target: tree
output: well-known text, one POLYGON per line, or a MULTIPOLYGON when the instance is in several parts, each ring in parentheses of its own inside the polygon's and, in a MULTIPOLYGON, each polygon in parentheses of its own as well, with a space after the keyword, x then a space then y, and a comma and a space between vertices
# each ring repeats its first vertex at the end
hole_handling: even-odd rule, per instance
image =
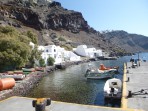
POLYGON ((36 45, 33 50, 32 48, 32 50, 30 55, 29 62, 26 64, 30 67, 34 67, 35 66, 35 62, 37 59, 37 61, 41 59, 41 52, 39 51, 38 50, 36 45))
POLYGON ((27 31, 27 35, 31 40, 33 43, 38 44, 37 36, 32 32, 31 31, 27 31))
POLYGON ((27 35, 22 33, 21 33, 14 28, 9 26, 3 27, 4 26, 0 26, 0 71, 8 70, 12 70, 18 68, 24 67, 28 62, 32 63, 34 66, 34 61, 35 59, 39 60, 40 58, 40 54, 37 49, 37 47, 36 46, 33 50, 32 48, 33 47, 29 46, 29 42, 34 41, 32 42, 37 43, 37 38, 30 30, 27 35))
POLYGON ((30 47, 26 44, 22 42, 20 42, 17 40, 9 38, 2 38, 4 39, 0 39, 0 69, 8 69, 9 66, 12 69, 18 68, 24 66, 28 60, 29 56, 31 52, 30 47))
POLYGON ((43 67, 45 66, 45 62, 44 59, 41 58, 39 61, 40 66, 43 67))
POLYGON ((50 57, 47 59, 47 65, 52 66, 54 64, 55 60, 54 58, 50 57))

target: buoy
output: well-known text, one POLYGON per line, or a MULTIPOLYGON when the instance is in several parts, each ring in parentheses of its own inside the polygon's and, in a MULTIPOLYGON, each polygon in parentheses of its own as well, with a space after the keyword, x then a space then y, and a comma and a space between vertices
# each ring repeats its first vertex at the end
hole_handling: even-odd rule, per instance
POLYGON ((5 79, 0 79, 0 91, 8 89, 10 89, 15 86, 15 82, 14 78, 3 78, 5 79))

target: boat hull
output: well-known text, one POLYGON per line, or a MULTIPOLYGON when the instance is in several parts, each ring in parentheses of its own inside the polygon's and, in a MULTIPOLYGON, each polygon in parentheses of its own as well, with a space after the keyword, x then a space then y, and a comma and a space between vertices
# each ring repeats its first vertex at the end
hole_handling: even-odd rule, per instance
POLYGON ((102 73, 92 72, 87 72, 85 76, 87 79, 105 79, 112 78, 114 74, 109 72, 102 73))
POLYGON ((117 94, 108 94, 104 92, 104 98, 107 99, 111 98, 116 99, 121 99, 122 95, 122 92, 118 92, 117 94))

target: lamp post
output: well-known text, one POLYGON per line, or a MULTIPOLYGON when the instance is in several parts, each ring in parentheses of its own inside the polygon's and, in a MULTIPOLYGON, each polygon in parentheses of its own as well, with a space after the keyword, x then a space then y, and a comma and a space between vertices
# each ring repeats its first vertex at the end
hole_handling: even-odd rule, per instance
POLYGON ((138 53, 138 62, 139 60, 139 51, 138 53))
POLYGON ((138 62, 140 67, 140 59, 139 56, 140 58, 139 53, 141 52, 138 52, 138 62))

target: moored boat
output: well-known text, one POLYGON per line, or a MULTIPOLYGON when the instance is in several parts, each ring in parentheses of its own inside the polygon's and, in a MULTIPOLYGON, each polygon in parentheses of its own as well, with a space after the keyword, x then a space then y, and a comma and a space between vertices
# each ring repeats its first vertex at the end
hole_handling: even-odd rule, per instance
POLYGON ((106 98, 110 98, 121 99, 122 93, 122 84, 121 80, 116 78, 111 78, 113 79, 108 79, 105 84, 104 87, 104 97, 106 98))
POLYGON ((115 73, 109 72, 101 72, 97 71, 99 72, 91 70, 87 70, 86 74, 85 75, 86 78, 89 79, 105 79, 112 78, 114 74, 115 73))
POLYGON ((112 78, 117 71, 118 73, 118 67, 117 69, 115 68, 107 68, 102 64, 101 63, 100 68, 96 68, 92 67, 91 66, 89 63, 89 68, 87 70, 85 74, 85 77, 88 79, 105 79, 112 78))

